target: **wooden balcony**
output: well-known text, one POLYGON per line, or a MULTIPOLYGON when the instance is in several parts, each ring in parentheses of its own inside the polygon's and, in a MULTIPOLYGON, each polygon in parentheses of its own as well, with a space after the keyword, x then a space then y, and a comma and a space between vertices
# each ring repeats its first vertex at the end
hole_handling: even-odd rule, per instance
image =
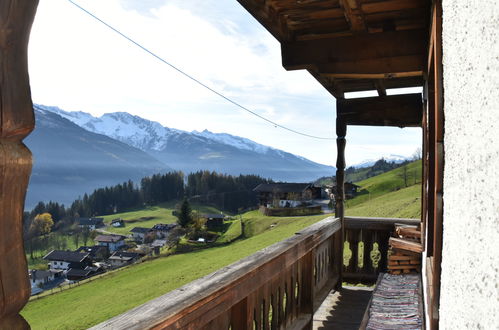
POLYGON ((373 284, 380 272, 386 270, 388 245, 388 239, 396 223, 417 224, 419 220, 345 217, 345 239, 349 244, 348 265, 344 266, 341 219, 329 217, 297 233, 292 237, 273 245, 237 262, 94 327, 93 329, 291 329, 307 329, 358 328, 370 296, 370 289, 358 289, 342 286, 343 282, 373 284))

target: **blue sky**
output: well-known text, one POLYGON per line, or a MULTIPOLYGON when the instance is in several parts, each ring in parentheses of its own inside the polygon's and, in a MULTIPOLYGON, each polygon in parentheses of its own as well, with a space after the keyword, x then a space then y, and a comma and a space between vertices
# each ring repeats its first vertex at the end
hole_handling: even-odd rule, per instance
MULTIPOLYGON (((58 106, 66 110, 83 111, 98 115, 108 112, 124 111, 159 122, 165 126, 191 131, 207 129, 214 132, 224 132, 245 137, 260 143, 294 153, 324 164, 334 165, 336 157, 335 141, 311 139, 279 129, 241 110, 197 85, 129 43, 64 0, 41 0, 33 28, 29 51, 30 74, 33 99, 36 103, 58 106)), ((279 43, 234 0, 149 0, 145 1, 123 0, 74 0, 79 4, 196 78, 263 116, 290 128, 312 135, 334 137, 335 99, 305 71, 288 72, 282 69, 279 43)), ((347 163, 351 164, 392 154, 409 156, 420 146, 421 136, 420 129, 350 127, 347 136, 347 163)))

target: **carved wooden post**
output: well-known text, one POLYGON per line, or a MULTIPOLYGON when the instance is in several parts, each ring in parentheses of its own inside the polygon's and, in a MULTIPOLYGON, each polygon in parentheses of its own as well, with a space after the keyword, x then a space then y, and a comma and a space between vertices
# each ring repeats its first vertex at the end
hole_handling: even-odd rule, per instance
POLYGON ((340 260, 337 262, 340 262, 340 278, 339 282, 340 286, 343 280, 342 271, 343 259, 344 251, 345 231, 344 208, 344 180, 345 158, 345 152, 347 125, 338 115, 336 123, 337 144, 336 183, 336 188, 337 192, 336 197, 336 217, 340 218, 341 222, 341 243, 340 241, 341 249, 340 260))
POLYGON ((23 242, 23 226, 22 222, 24 206, 24 200, 31 170, 32 162, 31 154, 21 141, 34 129, 34 117, 29 82, 27 59, 27 48, 30 30, 38 4, 38 0, 0 0, 0 257, 0 329, 28 329, 29 325, 18 313, 26 303, 30 294, 30 288, 23 242))

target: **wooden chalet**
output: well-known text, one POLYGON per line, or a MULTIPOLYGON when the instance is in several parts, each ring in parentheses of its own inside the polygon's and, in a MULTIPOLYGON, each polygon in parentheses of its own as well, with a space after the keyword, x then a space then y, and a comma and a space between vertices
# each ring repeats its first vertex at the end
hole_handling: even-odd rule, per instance
POLYGON ((263 183, 252 189, 259 194, 259 201, 260 205, 266 205, 274 203, 276 201, 306 201, 321 197, 321 188, 309 183, 263 183))
MULTIPOLYGON (((392 276, 398 276, 410 302, 407 306, 416 317, 411 328, 439 329, 496 328, 499 323, 497 295, 497 247, 499 222, 497 194, 486 189, 499 186, 499 177, 495 174, 499 165, 499 114, 496 110, 499 96, 497 13, 499 9, 498 1, 433 0, 237 0, 245 9, 280 42, 283 66, 288 70, 306 70, 332 95, 330 103, 336 103, 337 167, 338 196, 335 216, 319 222, 284 240, 231 265, 97 325, 94 329, 295 329, 329 328, 352 329, 371 327, 368 322, 377 322, 375 310, 385 298, 382 288, 391 286, 398 291, 392 276), (344 178, 346 137, 348 125, 421 127, 423 156, 421 220, 346 217, 344 213, 344 178), (375 291, 341 287, 343 283, 377 283, 375 291), (392 95, 391 88, 422 87, 423 93, 392 95), (351 257, 345 266, 343 250, 345 240, 350 243, 351 257), (373 97, 351 98, 349 92, 375 92, 373 97), (370 258, 370 251, 380 253, 377 262, 370 258), (392 274, 378 276, 389 270, 392 274)), ((30 30, 38 0, 0 0, 0 254, 0 329, 26 329, 30 325, 18 314, 29 298, 29 281, 22 237, 23 204, 32 165, 31 153, 21 142, 35 128, 27 65, 27 48, 30 30)))

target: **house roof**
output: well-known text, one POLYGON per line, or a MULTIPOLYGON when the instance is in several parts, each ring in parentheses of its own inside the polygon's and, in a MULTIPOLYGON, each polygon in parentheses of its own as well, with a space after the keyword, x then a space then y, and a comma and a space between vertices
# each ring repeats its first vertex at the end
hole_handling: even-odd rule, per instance
POLYGON ((52 261, 63 261, 72 263, 73 262, 81 262, 90 255, 88 254, 90 253, 82 253, 70 251, 53 250, 50 252, 45 256, 42 258, 44 259, 52 261))
POLYGON ((165 244, 166 246, 167 240, 157 239, 153 241, 151 245, 153 247, 163 247, 165 244))
POLYGON ((98 235, 95 239, 95 241, 102 242, 110 243, 114 243, 125 239, 125 236, 119 235, 98 235))
POLYGON ((153 230, 162 231, 168 231, 178 226, 176 225, 178 224, 157 224, 152 227, 153 230))
POLYGON ((107 250, 107 247, 98 245, 93 245, 95 246, 82 246, 78 248, 75 252, 85 252, 92 256, 99 252, 99 250, 107 250))
POLYGON ((146 234, 152 231, 152 229, 150 228, 139 227, 135 227, 129 232, 136 233, 146 234))
POLYGON ((93 269, 89 267, 88 267, 84 269, 77 269, 73 268, 69 269, 67 273, 66 274, 67 277, 85 277, 92 273, 93 269))
POLYGON ((30 270, 29 274, 31 279, 34 280, 42 280, 54 274, 53 272, 41 270, 30 270))
POLYGON ((79 225, 86 226, 90 226, 103 225, 103 218, 76 218, 75 220, 79 225))
POLYGON ((107 259, 112 260, 120 260, 127 261, 138 258, 142 255, 138 254, 140 253, 130 252, 119 251, 114 253, 107 259))
POLYGON ((253 189, 253 191, 258 192, 266 192, 271 193, 275 192, 280 193, 292 193, 290 192, 301 193, 307 189, 313 187, 313 185, 308 183, 280 183, 266 184, 262 183, 253 189))
POLYGON ((224 219, 225 217, 225 215, 223 214, 204 214, 203 217, 207 219, 224 219))

